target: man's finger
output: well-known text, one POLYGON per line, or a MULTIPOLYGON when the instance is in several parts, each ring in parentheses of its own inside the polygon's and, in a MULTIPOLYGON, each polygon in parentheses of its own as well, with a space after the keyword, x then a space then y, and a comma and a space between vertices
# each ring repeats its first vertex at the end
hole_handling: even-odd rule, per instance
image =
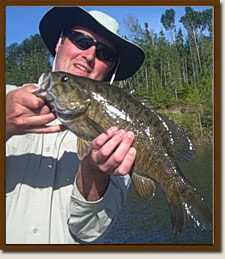
POLYGON ((21 120, 23 120, 21 124, 23 124, 23 125, 28 127, 33 126, 42 126, 54 120, 55 119, 55 115, 53 113, 49 113, 47 114, 35 116, 31 116, 25 117, 21 120))
POLYGON ((131 147, 127 153, 124 159, 120 165, 116 168, 113 174, 113 175, 122 176, 123 176, 130 172, 130 171, 135 160, 136 154, 136 149, 132 147, 131 147))
POLYGON ((51 126, 46 126, 29 128, 25 129, 25 132, 28 133, 54 133, 62 131, 66 129, 63 125, 49 125, 51 126))
POLYGON ((39 108, 40 109, 33 110, 33 114, 35 115, 39 115, 37 114, 42 115, 47 114, 51 112, 51 110, 49 106, 45 105, 39 108))
POLYGON ((118 130, 118 128, 116 127, 113 127, 109 128, 106 132, 101 134, 96 138, 92 141, 92 149, 94 150, 98 150, 114 135, 115 135, 118 130))
POLYGON ((134 139, 134 135, 131 131, 127 132, 126 137, 124 137, 119 145, 116 150, 112 154, 107 161, 108 167, 114 170, 117 167, 122 163, 125 158, 127 153, 131 147, 132 143, 134 139))
POLYGON ((33 92, 37 91, 38 87, 30 84, 25 86, 24 87, 14 91, 18 91, 17 92, 14 96, 14 102, 16 102, 22 106, 24 106, 31 109, 37 109, 43 106, 45 103, 43 99, 32 94, 33 92))
POLYGON ((98 164, 101 164, 105 162, 121 142, 126 134, 126 131, 124 130, 119 130, 108 142, 104 144, 100 150, 96 153, 96 157, 95 159, 98 164))

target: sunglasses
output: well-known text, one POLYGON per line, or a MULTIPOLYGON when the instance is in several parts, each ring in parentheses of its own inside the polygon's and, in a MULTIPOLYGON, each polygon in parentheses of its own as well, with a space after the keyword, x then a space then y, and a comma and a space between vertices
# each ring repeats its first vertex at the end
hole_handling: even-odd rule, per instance
POLYGON ((96 46, 96 56, 99 60, 104 61, 115 62, 115 64, 118 60, 118 57, 116 53, 110 48, 102 43, 98 42, 94 39, 80 32, 74 31, 69 31, 64 33, 64 36, 68 37, 69 40, 77 47, 82 50, 86 50, 91 47, 94 46, 96 46))

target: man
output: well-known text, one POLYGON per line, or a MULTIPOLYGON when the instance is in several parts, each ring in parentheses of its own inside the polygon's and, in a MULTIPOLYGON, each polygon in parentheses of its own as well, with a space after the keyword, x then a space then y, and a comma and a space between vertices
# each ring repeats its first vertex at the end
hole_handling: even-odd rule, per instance
MULTIPOLYGON (((56 244, 101 243, 106 232, 115 220, 118 213, 125 200, 130 181, 129 172, 135 159, 136 151, 132 146, 134 136, 132 132, 128 132, 113 126, 92 141, 92 149, 87 157, 80 162, 77 157, 76 136, 63 128, 56 119, 55 115, 41 99, 32 94, 37 88, 34 84, 29 84, 18 89, 10 91, 14 87, 9 87, 6 99, 6 228, 6 244, 56 244)), ((134 74, 144 61, 144 53, 138 46, 120 37, 118 33, 118 24, 112 17, 97 11, 88 12, 78 7, 53 7, 42 17, 40 24, 40 34, 54 57, 53 71, 63 71, 101 81, 120 80, 127 78, 134 74)))

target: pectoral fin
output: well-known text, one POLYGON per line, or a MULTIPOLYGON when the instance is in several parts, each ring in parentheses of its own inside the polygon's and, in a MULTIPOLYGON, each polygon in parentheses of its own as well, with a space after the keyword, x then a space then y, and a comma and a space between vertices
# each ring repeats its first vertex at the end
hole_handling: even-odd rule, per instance
POLYGON ((142 176, 134 172, 133 171, 132 178, 135 188, 137 192, 140 196, 142 198, 152 199, 155 196, 156 188, 154 181, 149 178, 142 176))
POLYGON ((78 138, 77 141, 77 155, 80 160, 82 160, 88 155, 91 150, 91 146, 90 142, 80 138, 78 138))

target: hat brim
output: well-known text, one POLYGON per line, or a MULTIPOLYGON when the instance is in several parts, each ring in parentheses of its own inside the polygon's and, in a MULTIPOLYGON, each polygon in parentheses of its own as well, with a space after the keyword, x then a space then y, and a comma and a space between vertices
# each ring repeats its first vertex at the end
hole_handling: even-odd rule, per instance
MULTIPOLYGON (((113 43, 117 51, 120 58, 120 64, 117 71, 116 75, 115 80, 122 80, 128 78, 134 74, 138 70, 142 64, 144 60, 145 55, 143 50, 135 44, 132 43, 117 35, 110 31, 102 25, 84 9, 80 7, 53 7, 44 15, 40 22, 39 26, 40 34, 48 48, 54 57, 56 53, 55 49, 62 30, 69 29, 74 26, 81 26, 86 28, 102 36, 106 39, 113 43)), ((112 75, 110 73, 104 81, 109 81, 112 75)))

